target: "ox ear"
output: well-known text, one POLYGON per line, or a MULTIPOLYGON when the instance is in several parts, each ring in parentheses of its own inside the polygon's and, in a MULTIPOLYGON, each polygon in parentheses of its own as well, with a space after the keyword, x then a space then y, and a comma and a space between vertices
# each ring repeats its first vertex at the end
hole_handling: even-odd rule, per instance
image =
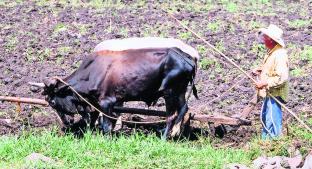
POLYGON ((55 88, 55 87, 57 83, 57 79, 51 78, 46 78, 42 80, 44 81, 43 82, 45 86, 45 87, 51 89, 51 88, 55 88))
POLYGON ((44 88, 44 92, 43 90, 42 95, 48 95, 54 93, 55 93, 56 88, 58 80, 57 82, 57 79, 51 78, 46 78, 42 80, 44 81, 43 82, 45 87, 44 88))

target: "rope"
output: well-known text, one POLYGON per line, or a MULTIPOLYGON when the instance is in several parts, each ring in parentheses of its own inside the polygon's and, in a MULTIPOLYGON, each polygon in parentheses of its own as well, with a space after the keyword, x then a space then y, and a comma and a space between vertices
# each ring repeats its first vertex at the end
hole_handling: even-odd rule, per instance
MULTIPOLYGON (((247 77, 254 83, 257 83, 257 81, 250 75, 245 71, 238 65, 223 53, 215 47, 212 45, 207 41, 195 32, 189 28, 181 22, 171 14, 165 10, 163 9, 162 9, 168 16, 172 18, 177 22, 183 27, 187 30, 189 31, 204 42, 207 45, 211 48, 213 49, 223 57, 230 63, 238 69, 247 77)), ((303 126, 309 131, 312 133, 312 129, 306 124, 294 113, 289 109, 275 97, 271 94, 268 91, 267 94, 271 97, 283 107, 288 112, 303 126)))
MULTIPOLYGON (((58 80, 67 86, 81 99, 90 106, 98 112, 100 113, 100 117, 102 115, 110 119, 115 120, 116 120, 117 122, 118 118, 113 117, 109 115, 108 115, 102 111, 100 110, 88 101, 76 91, 73 87, 63 80, 61 78, 57 77, 52 77, 57 80, 58 80)), ((140 122, 132 121, 122 120, 122 122, 136 124, 155 124, 162 123, 166 122, 166 120, 162 120, 151 122, 140 122)))

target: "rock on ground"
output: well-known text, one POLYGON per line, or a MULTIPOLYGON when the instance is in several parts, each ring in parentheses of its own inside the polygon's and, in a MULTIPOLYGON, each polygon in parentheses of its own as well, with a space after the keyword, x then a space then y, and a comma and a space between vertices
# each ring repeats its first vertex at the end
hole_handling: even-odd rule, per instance
POLYGON ((31 154, 26 157, 25 156, 25 160, 34 162, 41 161, 50 163, 54 162, 54 160, 39 153, 33 153, 31 154))

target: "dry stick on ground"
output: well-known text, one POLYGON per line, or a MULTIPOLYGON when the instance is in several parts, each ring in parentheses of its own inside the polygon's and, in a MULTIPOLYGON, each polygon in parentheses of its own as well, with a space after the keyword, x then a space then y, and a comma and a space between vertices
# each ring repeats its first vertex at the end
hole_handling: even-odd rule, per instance
MULTIPOLYGON (((182 23, 176 18, 171 14, 165 10, 163 8, 162 10, 170 16, 168 17, 170 17, 177 21, 180 25, 189 31, 193 34, 200 39, 211 48, 215 50, 217 52, 229 62, 238 69, 254 83, 257 83, 257 81, 249 74, 245 71, 238 65, 223 53, 215 47, 212 45, 207 41, 195 32, 182 23)), ((267 94, 271 97, 285 109, 302 125, 309 131, 312 133, 312 129, 306 124, 293 112, 289 109, 275 97, 272 94, 268 93, 267 94)))

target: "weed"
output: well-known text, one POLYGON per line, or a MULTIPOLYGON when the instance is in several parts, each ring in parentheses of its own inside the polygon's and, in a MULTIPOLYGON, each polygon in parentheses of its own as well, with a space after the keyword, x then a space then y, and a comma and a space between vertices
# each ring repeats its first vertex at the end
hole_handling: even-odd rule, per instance
POLYGON ((50 48, 46 48, 42 51, 37 52, 39 53, 38 58, 40 61, 43 61, 47 59, 51 54, 51 49, 50 48))
POLYGON ((28 49, 27 47, 24 53, 25 56, 25 60, 30 62, 35 60, 35 55, 34 57, 35 52, 33 48, 32 47, 28 47, 28 49))
POLYGON ((258 56, 260 56, 264 57, 264 56, 266 52, 265 45, 264 44, 254 43, 253 44, 251 48, 251 52, 254 54, 258 54, 258 56))
POLYGON ((252 30, 258 29, 262 27, 263 27, 265 26, 261 23, 256 21, 250 21, 249 24, 249 28, 252 30))
POLYGON ((71 51, 72 47, 64 46, 65 47, 61 47, 57 48, 57 52, 59 56, 60 55, 62 56, 69 55, 67 54, 71 51))
POLYGON ((59 65, 63 63, 64 61, 64 57, 62 57, 58 55, 58 57, 56 59, 56 64, 59 65))
POLYGON ((217 21, 215 22, 211 22, 207 24, 207 28, 213 32, 217 32, 219 28, 220 23, 217 21))
POLYGON ((82 60, 74 62, 72 66, 75 68, 78 68, 81 64, 82 60))
POLYGON ((201 59, 199 63, 201 69, 205 70, 210 69, 208 68, 215 64, 215 61, 206 57, 205 57, 201 59))
POLYGON ((124 5, 121 0, 108 0, 102 1, 104 0, 90 0, 88 4, 88 5, 97 9, 110 8, 112 8, 121 9, 125 7, 125 3, 124 5))
POLYGON ((65 31, 67 30, 67 26, 63 23, 59 23, 55 25, 54 30, 54 34, 56 34, 60 32, 65 31))
POLYGON ((85 35, 88 31, 89 24, 83 24, 77 23, 73 23, 74 27, 77 27, 75 28, 79 29, 79 33, 82 35, 85 35))
POLYGON ((179 38, 185 40, 191 39, 192 35, 192 33, 190 32, 179 32, 178 35, 179 38))
POLYGON ((221 73, 223 70, 221 64, 218 62, 216 62, 215 65, 215 69, 214 69, 217 73, 221 73))
POLYGON ((265 4, 269 4, 270 1, 268 0, 258 0, 260 3, 265 4))
POLYGON ((226 4, 226 7, 227 11, 232 12, 232 13, 237 12, 237 5, 234 3, 232 2, 230 2, 226 4))
POLYGON ((222 52, 226 50, 225 49, 224 44, 222 40, 218 41, 220 42, 217 42, 215 46, 216 46, 216 48, 222 52))
POLYGON ((292 70, 290 71, 292 72, 290 72, 292 76, 296 77, 300 77, 304 75, 304 70, 301 68, 296 68, 292 70))
POLYGON ((302 60, 305 60, 309 62, 310 63, 312 63, 312 46, 310 46, 306 45, 305 47, 304 45, 304 48, 300 55, 302 60))
POLYGON ((14 51, 18 42, 18 38, 15 36, 12 35, 8 37, 7 42, 6 44, 5 42, 5 46, 4 44, 6 51, 7 49, 7 53, 8 52, 14 51))
POLYGON ((124 27, 120 27, 122 28, 119 28, 119 33, 124 37, 128 37, 128 32, 129 32, 128 28, 124 27))
POLYGON ((207 48, 203 45, 197 45, 197 50, 201 56, 202 56, 206 55, 207 51, 207 48))
MULTIPOLYGON (((0 111, 0 116, 4 116, 7 115, 7 112, 0 111)), ((1 85, 2 87, 2 82, 1 85)))
POLYGON ((295 28, 305 27, 303 26, 311 25, 312 23, 312 22, 308 20, 303 20, 300 19, 296 20, 290 21, 289 20, 288 25, 295 28))

